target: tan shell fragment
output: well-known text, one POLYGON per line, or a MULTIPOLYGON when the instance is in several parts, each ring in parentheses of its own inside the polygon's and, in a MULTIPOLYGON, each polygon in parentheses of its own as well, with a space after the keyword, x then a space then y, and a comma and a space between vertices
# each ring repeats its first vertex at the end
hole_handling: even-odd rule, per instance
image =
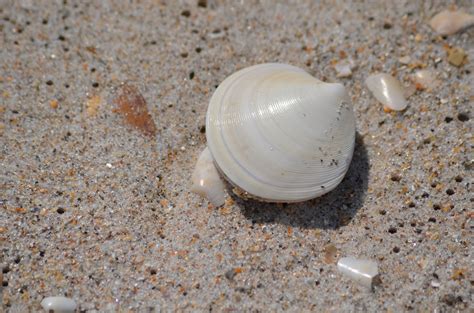
POLYGON ((467 55, 463 49, 461 48, 454 47, 454 48, 448 50, 448 62, 452 65, 459 67, 463 65, 467 57, 467 55))
POLYGON ((457 32, 474 25, 474 15, 467 14, 461 11, 454 11, 444 10, 433 17, 430 21, 430 25, 438 34, 443 35, 451 35, 457 33, 457 32))
POLYGON ((136 87, 125 84, 120 86, 117 90, 113 100, 117 107, 115 111, 123 116, 125 122, 139 130, 144 134, 152 137, 156 135, 157 131, 157 128, 151 115, 148 110, 146 101, 140 92, 136 87))

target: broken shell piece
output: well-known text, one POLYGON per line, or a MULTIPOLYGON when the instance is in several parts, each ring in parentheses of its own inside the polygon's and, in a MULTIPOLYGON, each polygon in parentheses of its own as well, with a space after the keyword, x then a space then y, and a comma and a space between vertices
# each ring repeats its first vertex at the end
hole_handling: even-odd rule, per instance
POLYGON ((345 77, 349 77, 352 75, 352 71, 355 67, 355 65, 352 59, 345 59, 338 61, 334 66, 334 67, 337 73, 337 77, 343 78, 345 77))
POLYGON ((326 264, 330 264, 335 263, 338 252, 336 247, 332 244, 329 244, 324 247, 324 261, 326 264))
POLYGON ((418 87, 420 87, 424 89, 432 90, 437 87, 439 86, 440 82, 437 78, 436 74, 433 72, 429 70, 420 70, 415 73, 413 79, 418 89, 418 87))
POLYGON ((460 11, 454 11, 444 10, 433 17, 430 21, 430 25, 438 34, 443 35, 450 35, 469 27, 474 25, 474 16, 460 11))
POLYGON ((454 48, 448 50, 448 62, 453 65, 457 67, 460 67, 464 62, 467 57, 467 55, 463 49, 461 48, 454 47, 454 48))
POLYGON ((361 284, 367 287, 372 287, 373 280, 378 274, 378 267, 376 262, 370 260, 362 259, 357 259, 353 257, 344 257, 339 260, 337 264, 339 271, 361 284))
POLYGON ((45 298, 41 301, 41 305, 46 312, 65 313, 71 313, 75 311, 77 305, 73 299, 68 298, 61 296, 56 296, 54 297, 49 297, 45 298))
POLYGON ((196 164, 196 166, 192 176, 192 186, 191 191, 206 198, 215 206, 219 206, 223 205, 225 200, 224 185, 215 166, 214 165, 213 158, 207 146, 202 152, 196 164))
POLYGON ((383 73, 371 75, 366 79, 366 84, 369 90, 371 91, 375 98, 390 110, 401 111, 405 109, 407 105, 403 89, 399 82, 395 78, 390 75, 383 73))
POLYGON ((120 86, 117 90, 113 100, 117 107, 116 112, 122 115, 126 123, 136 128, 146 135, 153 137, 157 132, 157 128, 151 115, 148 110, 146 101, 140 92, 136 87, 125 84, 120 86))

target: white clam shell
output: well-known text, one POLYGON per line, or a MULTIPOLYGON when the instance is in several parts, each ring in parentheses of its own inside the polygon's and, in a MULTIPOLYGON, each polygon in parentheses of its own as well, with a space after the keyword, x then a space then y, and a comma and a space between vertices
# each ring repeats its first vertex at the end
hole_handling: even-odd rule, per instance
POLYGON ((382 73, 371 75, 366 79, 366 84, 368 88, 372 93, 376 99, 387 107, 392 110, 398 111, 402 111, 407 107, 407 103, 404 95, 404 91, 401 85, 395 78, 388 74, 382 73))
POLYGON ((349 167, 355 145, 355 118, 349 97, 342 85, 321 82, 299 68, 289 65, 272 63, 253 66, 239 71, 225 79, 212 96, 208 109, 206 123, 206 135, 209 149, 218 168, 231 183, 245 192, 251 197, 267 201, 282 202, 290 202, 303 201, 320 196, 335 188, 342 180, 349 167))
POLYGON ((461 11, 454 11, 444 10, 433 17, 430 21, 430 25, 438 34, 443 35, 450 35, 469 27, 474 25, 474 15, 467 14, 461 11))

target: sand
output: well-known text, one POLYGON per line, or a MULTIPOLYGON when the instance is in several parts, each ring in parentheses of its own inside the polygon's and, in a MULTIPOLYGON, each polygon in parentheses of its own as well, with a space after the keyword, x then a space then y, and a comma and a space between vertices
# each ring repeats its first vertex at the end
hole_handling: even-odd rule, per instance
MULTIPOLYGON (((451 1, 386 1, 382 2, 290 1, 26 1, 0 0, 0 265, 3 271, 2 310, 8 312, 38 312, 42 298, 62 295, 75 299, 80 312, 256 311, 329 312, 354 311, 384 312, 417 311, 467 311, 472 305, 472 243, 473 211, 472 172, 474 28, 446 37, 437 36, 429 26, 430 17, 451 5, 451 1), (190 191, 190 178, 195 161, 206 144, 204 124, 208 101, 219 82, 240 68, 264 62, 281 62, 298 66, 324 81, 341 81, 351 94, 357 121, 357 145, 350 170, 339 187, 322 198, 298 204, 265 204, 236 198, 230 191, 225 206, 216 209, 190 191), (387 114, 363 84, 368 75, 379 72, 392 73, 411 93, 406 111, 387 114), (124 82, 140 91, 157 129, 148 133, 130 125, 117 108, 116 96, 124 82), (380 282, 372 291, 343 276, 336 268, 337 259, 346 256, 369 258, 379 263, 380 282), (435 90, 415 90, 410 78, 421 67, 435 72, 441 83, 435 90), (356 66, 351 77, 338 79, 334 64, 350 57, 356 66), (448 51, 453 48, 464 49, 468 60, 458 67, 448 63, 448 51), (410 55, 409 65, 397 61, 410 55)), ((472 1, 457 1, 458 8, 473 14, 472 1)))

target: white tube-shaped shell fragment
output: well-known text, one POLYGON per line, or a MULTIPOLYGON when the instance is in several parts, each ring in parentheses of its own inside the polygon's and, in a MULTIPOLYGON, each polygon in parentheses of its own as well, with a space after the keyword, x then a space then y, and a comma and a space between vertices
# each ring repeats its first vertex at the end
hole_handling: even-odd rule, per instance
POLYGON ((443 35, 451 35, 457 32, 474 25, 474 15, 468 14, 460 11, 456 11, 444 10, 434 16, 430 21, 430 25, 438 34, 443 35))
POLYGON ((206 198, 215 206, 220 206, 224 204, 225 198, 224 185, 217 170, 214 165, 213 158, 207 146, 202 152, 196 164, 192 177, 192 186, 191 191, 206 198))
POLYGON ((366 79, 366 84, 368 88, 372 93, 375 98, 385 106, 392 110, 398 111, 402 111, 407 107, 407 103, 405 98, 403 89, 399 82, 395 78, 388 74, 382 73, 371 75, 366 79))
POLYGON ((353 257, 343 257, 338 261, 337 266, 339 271, 361 284, 367 287, 371 287, 373 280, 378 274, 378 267, 376 262, 370 260, 362 259, 357 259, 353 257))
POLYGON ((60 296, 55 296, 53 297, 49 297, 45 298, 41 301, 41 305, 46 312, 50 312, 52 311, 55 313, 73 313, 77 307, 76 302, 72 299, 66 297, 60 296))
POLYGON ((324 83, 299 68, 290 65, 270 63, 248 67, 233 74, 223 81, 213 95, 208 108, 206 123, 206 134, 208 146, 220 171, 233 185, 246 192, 246 196, 262 200, 276 202, 292 202, 308 200, 322 195, 334 189, 342 180, 350 165, 355 141, 355 119, 350 99, 343 85, 335 83, 324 83))

